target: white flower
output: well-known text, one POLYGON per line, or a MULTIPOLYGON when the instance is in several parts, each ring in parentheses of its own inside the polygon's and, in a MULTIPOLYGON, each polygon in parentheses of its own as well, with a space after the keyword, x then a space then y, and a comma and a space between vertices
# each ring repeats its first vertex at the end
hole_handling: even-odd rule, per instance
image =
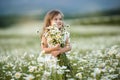
POLYGON ((16 72, 15 74, 15 78, 17 78, 17 79, 21 77, 22 74, 20 72, 16 72))
POLYGON ((44 71, 44 73, 41 80, 49 80, 49 77, 51 73, 47 71, 44 71))
POLYGON ((116 69, 110 68, 109 72, 114 72, 115 70, 116 69))
POLYGON ((84 59, 81 59, 81 63, 82 62, 86 63, 88 61, 84 59))
POLYGON ((68 69, 66 70, 64 71, 66 72, 70 72, 70 70, 68 69))
POLYGON ((38 68, 35 66, 29 66, 29 72, 32 72, 36 70, 38 68))
POLYGON ((91 73, 91 76, 96 77, 96 74, 95 73, 91 73))
POLYGON ((64 74, 64 70, 60 69, 58 69, 57 72, 59 74, 64 74))
POLYGON ((67 69, 67 67, 66 66, 62 66, 61 69, 67 69))
POLYGON ((80 70, 83 70, 85 68, 83 67, 79 67, 80 70))
POLYGON ((118 53, 117 55, 116 53, 116 58, 119 59, 120 59, 120 53, 118 53))
POLYGON ((113 49, 111 49, 108 51, 108 55, 112 56, 112 55, 117 53, 117 50, 113 49))
POLYGON ((96 55, 95 53, 96 57, 103 57, 103 55, 101 51, 102 50, 97 50, 97 51, 96 55))
POLYGON ((94 73, 98 75, 99 73, 100 75, 101 71, 99 68, 95 68, 94 71, 94 73))
POLYGON ((77 78, 82 79, 82 73, 77 73, 76 76, 77 78))
POLYGON ((30 58, 34 58, 34 55, 32 53, 30 56, 29 54, 30 58))
POLYGON ((49 77, 51 73, 47 71, 44 71, 44 76, 48 77, 48 75, 49 77))
POLYGON ((51 34, 55 34, 56 32, 57 31, 53 30, 52 29, 51 34))
POLYGON ((115 49, 119 46, 117 45, 115 45, 111 47, 111 49, 115 49))
POLYGON ((22 58, 26 58, 25 57, 27 54, 27 52, 25 52, 22 57, 22 58))
POLYGON ((33 80, 35 77, 31 74, 30 74, 25 77, 23 78, 26 80, 33 80))
POLYGON ((56 69, 60 69, 60 65, 58 65, 57 64, 56 69))
POLYGON ((66 24, 65 27, 70 27, 70 25, 68 24, 66 24))
POLYGON ((71 79, 67 79, 70 80, 76 80, 73 78, 69 78, 71 79))
POLYGON ((76 66, 78 64, 75 63, 72 65, 76 66))
POLYGON ((105 67, 105 63, 102 63, 98 66, 102 68, 105 67))
POLYGON ((106 72, 106 69, 104 68, 100 70, 102 71, 100 72, 106 72))

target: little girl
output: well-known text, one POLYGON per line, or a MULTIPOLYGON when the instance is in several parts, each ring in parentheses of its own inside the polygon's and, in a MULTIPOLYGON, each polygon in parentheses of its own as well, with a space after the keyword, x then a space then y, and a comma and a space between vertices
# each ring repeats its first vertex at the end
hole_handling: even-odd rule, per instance
MULTIPOLYGON (((63 43, 64 41, 64 47, 61 47, 61 44, 57 44, 54 46, 51 44, 50 43, 48 37, 46 35, 46 29, 49 27, 54 25, 55 24, 56 24, 58 29, 61 30, 62 28, 63 26, 64 28, 63 18, 64 16, 62 12, 58 10, 52 10, 48 12, 45 17, 44 22, 43 30, 41 36, 41 48, 42 50, 45 54, 45 59, 44 57, 45 61, 45 69, 53 73, 57 71, 55 69, 54 71, 52 67, 54 67, 58 68, 57 64, 58 65, 62 67, 62 68, 70 70, 70 72, 69 72, 71 77, 73 77, 72 68, 70 64, 69 65, 69 61, 68 59, 63 62, 61 61, 62 64, 59 64, 59 59, 61 54, 66 54, 65 52, 67 52, 71 50, 71 48, 69 36, 69 32, 67 32, 64 36, 63 43)), ((55 78, 55 76, 57 77, 57 80, 65 80, 67 79, 67 75, 66 74, 68 73, 64 72, 62 75, 62 79, 58 79, 59 76, 57 72, 55 75, 50 75, 52 76, 52 78, 54 77, 55 78)), ((56 80, 56 79, 53 79, 52 80, 56 80)), ((66 59, 66 55, 65 56, 66 59)), ((64 56, 63 57, 64 59, 64 56)))

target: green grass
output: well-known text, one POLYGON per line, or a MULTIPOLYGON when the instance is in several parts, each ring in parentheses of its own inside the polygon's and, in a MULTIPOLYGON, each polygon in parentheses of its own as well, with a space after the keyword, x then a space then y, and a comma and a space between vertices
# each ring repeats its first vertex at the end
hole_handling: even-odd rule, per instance
MULTIPOLYGON (((120 27, 108 26, 98 26, 100 25, 94 26, 95 25, 91 26, 76 26, 72 25, 69 30, 71 34, 70 39, 71 37, 71 42, 72 48, 71 53, 67 53, 69 54, 67 55, 70 60, 72 65, 74 66, 75 72, 80 73, 82 73, 82 80, 86 80, 88 77, 85 76, 89 76, 89 78, 94 79, 95 77, 90 74, 95 73, 94 69, 97 68, 101 69, 99 66, 99 64, 106 62, 106 68, 105 66, 106 72, 107 73, 101 72, 100 75, 97 75, 96 78, 98 80, 103 77, 109 76, 112 77, 112 75, 118 74, 118 70, 120 66, 120 64, 113 66, 115 60, 117 62, 120 60, 115 57, 119 52, 120 47, 120 27), (113 51, 114 51, 112 55, 107 56, 110 50, 113 51), (114 73, 114 71, 110 73, 108 69, 112 70, 112 67, 115 71, 114 73), (118 46, 117 48, 110 48, 115 45, 119 45, 118 46), (100 53, 104 56, 103 57, 97 56, 101 54, 100 53), (111 61, 112 64, 108 64, 109 62, 107 61, 111 61), (82 66, 83 68, 83 69, 81 68, 82 66)), ((5 80, 16 79, 15 77, 15 73, 18 72, 22 73, 21 77, 17 80, 22 80, 24 76, 25 77, 31 74, 35 77, 34 80, 37 80, 41 78, 44 71, 44 70, 37 61, 37 59, 39 55, 41 50, 40 45, 40 39, 38 34, 34 35, 31 35, 31 33, 26 35, 21 33, 17 34, 15 29, 13 28, 12 32, 11 29, 12 28, 5 30, 0 30, 0 60, 0 79, 5 80), (37 68, 37 70, 32 72, 29 72, 29 67, 32 66, 36 66, 37 68)), ((119 75, 112 80, 119 80, 119 75)))

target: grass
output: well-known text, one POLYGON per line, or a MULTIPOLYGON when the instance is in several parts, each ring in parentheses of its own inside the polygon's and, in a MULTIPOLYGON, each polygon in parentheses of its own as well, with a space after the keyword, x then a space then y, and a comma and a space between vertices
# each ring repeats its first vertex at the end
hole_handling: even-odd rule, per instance
MULTIPOLYGON (((72 48, 71 53, 67 55, 69 58, 72 64, 76 69, 75 72, 80 73, 82 74, 82 78, 80 77, 78 77, 82 80, 85 80, 89 78, 85 76, 89 76, 90 79, 95 79, 99 80, 105 78, 103 79, 107 79, 108 77, 108 75, 111 80, 118 80, 120 76, 117 76, 120 65, 119 63, 115 66, 113 66, 114 62, 115 64, 114 59, 117 63, 119 60, 117 57, 118 53, 119 55, 120 43, 120 27, 108 26, 101 26, 97 25, 87 26, 88 27, 84 26, 79 25, 79 26, 72 25, 69 30, 71 34, 71 42, 72 48), (107 65, 105 66, 106 72, 96 73, 95 69, 96 70, 103 69, 99 67, 99 64, 105 63, 107 65), (106 54, 110 54, 109 51, 114 51, 112 55, 107 56, 106 54), (112 48, 111 47, 115 45, 119 46, 118 47, 112 48), (110 72, 107 70, 110 69, 110 70, 114 69, 114 71, 110 72), (112 61, 112 64, 108 64, 108 61, 112 61), (104 57, 100 57, 100 54, 104 55, 102 56, 104 57), (100 75, 95 75, 98 74, 100 75)), ((15 75, 18 71, 20 76, 20 72, 21 74, 20 78, 18 78, 18 80, 22 80, 24 76, 25 77, 30 77, 30 74, 34 76, 33 79, 31 76, 31 79, 37 80, 41 78, 44 71, 44 70, 37 61, 37 59, 39 55, 41 50, 40 47, 40 43, 39 34, 34 33, 37 31, 31 31, 32 30, 37 30, 32 28, 36 28, 34 27, 29 27, 27 28, 21 27, 15 28, 14 26, 11 30, 11 27, 10 29, 0 30, 0 60, 0 70, 1 74, 0 75, 0 79, 4 80, 17 79, 15 75), (35 70, 33 72, 29 72, 29 67, 31 66, 36 66, 35 70), (31 32, 29 34, 23 33, 22 32, 23 29, 26 29, 26 33, 29 29, 31 32), (15 32, 19 29, 19 33, 15 32)), ((23 26, 31 26, 27 24, 23 26)))

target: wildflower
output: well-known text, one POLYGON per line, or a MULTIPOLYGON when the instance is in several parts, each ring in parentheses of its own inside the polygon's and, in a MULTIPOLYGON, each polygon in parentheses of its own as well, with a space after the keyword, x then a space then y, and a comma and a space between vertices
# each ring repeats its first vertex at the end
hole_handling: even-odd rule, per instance
POLYGON ((95 68, 94 71, 94 73, 98 75, 99 73, 100 75, 101 71, 99 68, 95 68))
POLYGON ((104 68, 100 70, 102 71, 100 72, 106 72, 106 69, 104 68))
POLYGON ((85 68, 81 67, 78 69, 82 70, 85 68))
POLYGON ((95 73, 91 73, 91 76, 96 77, 96 74, 95 73))
POLYGON ((76 76, 77 78, 82 79, 82 73, 77 73, 76 76))
POLYGON ((25 77, 23 78, 26 80, 33 80, 35 77, 31 74, 29 75, 28 75, 25 77))
POLYGON ((102 68, 105 67, 105 63, 102 63, 98 66, 102 68))
POLYGON ((66 69, 65 72, 70 72, 70 70, 68 69, 66 69))
POLYGON ((57 72, 59 74, 64 74, 64 70, 60 69, 58 69, 57 72))
POLYGON ((117 55, 116 53, 116 58, 119 59, 120 59, 120 53, 118 53, 117 55))
POLYGON ((61 69, 67 69, 67 67, 66 66, 62 66, 61 69))
POLYGON ((70 78, 67 80, 76 80, 74 78, 70 78))
POLYGON ((46 71, 44 73, 45 76, 50 76, 51 73, 46 71))
POLYGON ((44 71, 44 73, 41 80, 48 80, 49 77, 51 73, 47 71, 44 71))
POLYGON ((36 70, 38 68, 35 66, 29 66, 29 72, 32 72, 36 70))
POLYGON ((21 77, 22 74, 20 72, 16 72, 15 74, 15 78, 17 78, 17 79, 21 77))
POLYGON ((76 66, 78 64, 75 63, 72 65, 76 66))
POLYGON ((44 71, 44 73, 41 80, 48 80, 49 77, 51 73, 47 71, 44 71))
POLYGON ((29 54, 30 58, 34 58, 34 55, 32 53, 30 56, 29 54))

